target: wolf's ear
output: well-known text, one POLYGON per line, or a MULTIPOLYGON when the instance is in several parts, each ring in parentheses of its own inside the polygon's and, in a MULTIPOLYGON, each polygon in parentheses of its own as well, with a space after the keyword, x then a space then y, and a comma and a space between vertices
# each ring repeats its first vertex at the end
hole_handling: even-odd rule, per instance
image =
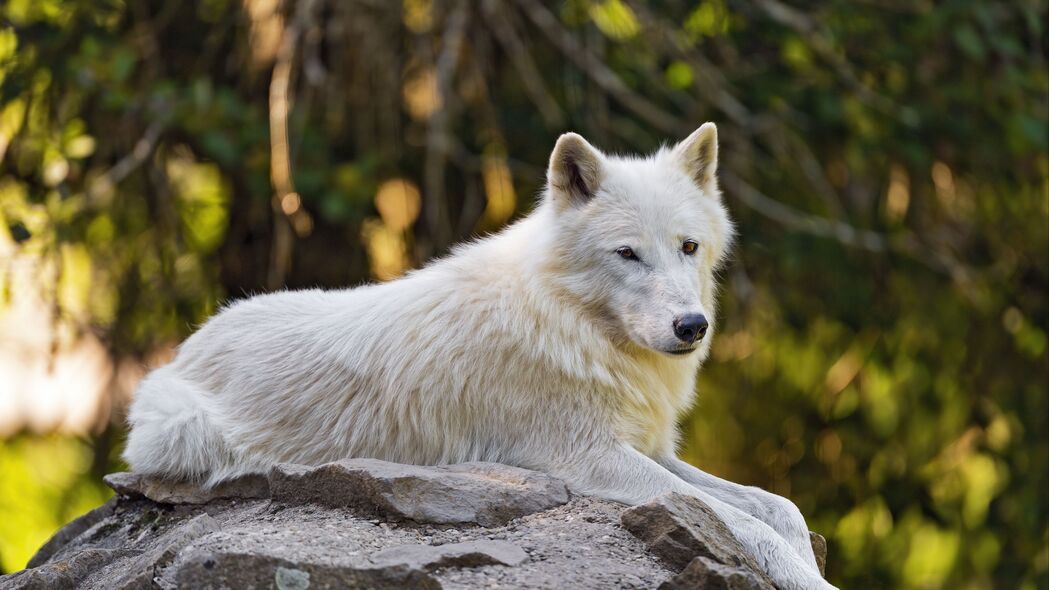
POLYGON ((566 133, 560 136, 551 154, 548 171, 548 181, 553 199, 559 204, 574 205, 582 204, 592 199, 600 184, 602 176, 602 154, 581 136, 575 133, 566 133))
POLYGON ((718 146, 717 129, 714 123, 706 122, 673 149, 680 164, 697 185, 704 190, 714 188, 716 180, 716 174, 718 158, 718 146))

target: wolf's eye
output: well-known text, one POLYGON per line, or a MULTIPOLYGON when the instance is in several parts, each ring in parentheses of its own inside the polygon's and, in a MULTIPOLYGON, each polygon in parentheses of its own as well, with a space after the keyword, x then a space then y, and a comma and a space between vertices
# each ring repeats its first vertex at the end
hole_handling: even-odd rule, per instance
POLYGON ((682 252, 687 255, 693 255, 697 251, 698 247, 697 241, 690 240, 686 240, 682 246, 682 252))
POLYGON ((618 249, 617 248, 616 253, 623 258, 629 260, 638 260, 637 256, 631 248, 627 247, 622 247, 618 249))

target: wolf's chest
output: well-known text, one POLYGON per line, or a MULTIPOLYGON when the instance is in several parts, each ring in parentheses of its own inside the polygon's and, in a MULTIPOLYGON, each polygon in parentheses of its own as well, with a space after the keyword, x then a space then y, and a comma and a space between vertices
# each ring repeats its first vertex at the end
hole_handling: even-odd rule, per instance
POLYGON ((676 423, 680 414, 690 406, 694 398, 694 373, 674 372, 648 372, 631 375, 632 379, 622 383, 622 388, 618 395, 617 418, 617 433, 621 439, 645 454, 654 454, 674 444, 677 436, 676 423))

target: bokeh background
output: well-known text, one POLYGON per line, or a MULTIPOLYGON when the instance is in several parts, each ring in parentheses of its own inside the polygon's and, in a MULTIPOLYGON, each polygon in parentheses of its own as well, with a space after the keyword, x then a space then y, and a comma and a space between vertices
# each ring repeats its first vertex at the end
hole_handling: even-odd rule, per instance
POLYGON ((682 424, 684 457, 714 473, 790 496, 830 542, 829 577, 845 588, 1049 588, 1049 154, 1046 1, 828 0, 787 5, 779 0, 474 0, 4 0, 0 16, 0 572, 17 571, 57 527, 109 497, 100 476, 122 468, 123 415, 138 379, 225 301, 285 287, 341 287, 394 278, 464 239, 497 229, 531 209, 543 184, 546 159, 558 133, 575 129, 606 151, 643 152, 682 138, 706 120, 718 122, 722 143, 722 186, 742 238, 723 274, 722 329, 700 380, 698 405, 682 424))

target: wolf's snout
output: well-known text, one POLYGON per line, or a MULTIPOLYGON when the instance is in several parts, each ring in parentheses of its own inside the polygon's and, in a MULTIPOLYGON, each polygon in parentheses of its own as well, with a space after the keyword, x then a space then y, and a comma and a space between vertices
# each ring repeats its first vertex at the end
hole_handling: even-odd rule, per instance
POLYGON ((674 320, 673 324, 674 332, 677 338, 687 343, 691 344, 702 339, 705 335, 709 326, 708 322, 704 315, 700 314, 687 314, 674 320))

